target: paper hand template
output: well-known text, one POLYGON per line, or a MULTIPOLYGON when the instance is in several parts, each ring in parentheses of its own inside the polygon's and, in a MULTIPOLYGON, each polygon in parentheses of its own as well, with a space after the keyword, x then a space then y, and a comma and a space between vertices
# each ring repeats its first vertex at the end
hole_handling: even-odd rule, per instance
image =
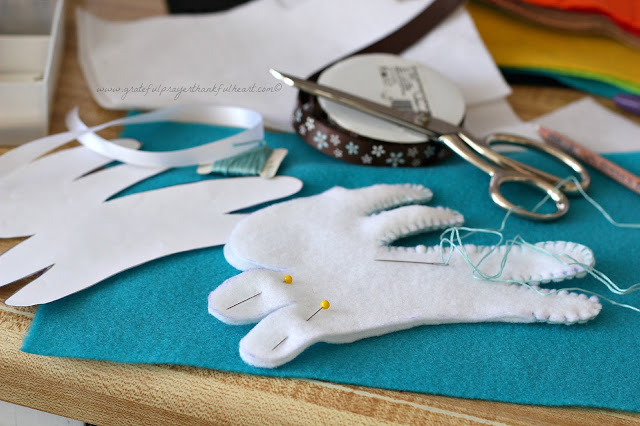
POLYGON ((293 194, 301 188, 301 182, 296 178, 280 177, 268 180, 255 177, 209 180, 154 190, 105 201, 115 194, 134 184, 166 170, 123 165, 97 170, 111 161, 83 147, 71 148, 37 159, 44 152, 27 144, 10 151, 7 158, 0 157, 0 167, 6 166, 6 171, 0 170, 0 237, 32 236, 0 256, 0 287, 50 267, 46 272, 10 297, 5 303, 12 305, 30 305, 49 302, 86 288, 122 271, 143 263, 178 252, 223 244, 234 226, 244 215, 227 213, 293 194))
MULTIPOLYGON (((259 323, 240 341, 240 355, 245 362, 258 367, 275 367, 290 361, 315 342, 346 343, 419 325, 484 321, 571 323, 583 322, 595 317, 601 308, 598 298, 575 293, 540 290, 544 295, 522 285, 491 282, 474 279, 472 269, 457 252, 453 253, 448 266, 377 261, 376 256, 381 252, 418 257, 427 262, 441 262, 440 247, 395 248, 388 245, 393 241, 404 236, 461 225, 463 218, 459 213, 445 208, 416 205, 430 200, 431 192, 422 186, 377 185, 353 191, 337 187, 315 196, 287 201, 255 212, 238 223, 225 247, 225 256, 232 265, 244 272, 223 283, 209 295, 209 312, 221 321, 231 324, 259 323), (322 300, 330 301, 330 308, 319 312, 309 319, 320 307, 322 300), (282 280, 285 274, 292 278, 290 285, 282 280)), ((517 246, 509 254, 500 279, 513 279, 534 285, 585 275, 584 269, 572 262, 564 262, 526 247, 517 246)), ((593 254, 586 246, 564 242, 545 242, 536 244, 550 252, 570 256, 581 264, 592 265, 593 254)), ((498 272, 505 248, 501 247, 482 262, 482 269, 487 272, 498 272)), ((465 248, 474 264, 487 253, 488 248, 469 245, 465 248)))

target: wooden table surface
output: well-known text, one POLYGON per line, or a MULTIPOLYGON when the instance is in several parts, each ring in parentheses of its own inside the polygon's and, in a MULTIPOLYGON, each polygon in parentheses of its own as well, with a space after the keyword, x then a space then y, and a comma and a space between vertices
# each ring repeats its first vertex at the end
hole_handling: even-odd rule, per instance
MULTIPOLYGON (((391 391, 305 380, 270 378, 179 366, 136 365, 36 356, 20 352, 21 344, 34 315, 35 308, 13 308, 0 303, 0 400, 26 406, 99 425, 120 424, 156 424, 179 425, 218 424, 314 424, 322 422, 344 424, 402 423, 411 424, 440 423, 473 424, 640 424, 640 415, 616 411, 573 407, 557 408, 530 406, 391 391)), ((74 106, 78 106, 85 123, 96 124, 122 116, 122 112, 105 110, 98 106, 90 95, 77 61, 74 10, 77 5, 108 19, 132 19, 166 13, 162 0, 131 1, 127 0, 71 0, 66 9, 66 40, 64 58, 50 126, 51 133, 64 131, 64 114, 74 106)), ((584 94, 568 89, 515 86, 509 101, 522 119, 529 120, 580 98, 584 94)), ((0 302, 25 284, 24 280, 0 289, 0 302)), ((0 240, 0 254, 15 245, 23 239, 0 240)), ((118 129, 109 129, 100 133, 106 137, 114 137, 118 129)), ((600 100, 604 105, 613 108, 610 101, 600 100)), ((628 116, 639 123, 640 118, 628 116)))

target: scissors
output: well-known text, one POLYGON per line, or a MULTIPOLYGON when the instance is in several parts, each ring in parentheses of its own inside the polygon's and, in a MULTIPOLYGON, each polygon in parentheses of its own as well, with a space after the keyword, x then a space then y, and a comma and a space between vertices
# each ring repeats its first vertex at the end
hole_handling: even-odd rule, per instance
POLYGON ((396 109, 335 89, 306 80, 294 77, 271 69, 269 73, 287 85, 298 88, 302 91, 321 97, 405 127, 425 135, 431 140, 443 143, 461 157, 490 175, 489 193, 493 201, 499 206, 519 216, 532 220, 547 221, 556 219, 566 214, 570 205, 565 193, 572 194, 588 188, 590 184, 590 177, 584 166, 572 157, 555 147, 521 136, 503 133, 492 134, 483 139, 475 138, 461 126, 437 118, 426 112, 415 112, 396 109), (500 154, 490 147, 494 144, 504 144, 517 145, 540 151, 565 164, 580 176, 579 185, 500 154), (500 189, 503 184, 508 182, 524 183, 537 188, 546 194, 555 204, 555 211, 551 213, 538 213, 513 204, 502 193, 500 189))

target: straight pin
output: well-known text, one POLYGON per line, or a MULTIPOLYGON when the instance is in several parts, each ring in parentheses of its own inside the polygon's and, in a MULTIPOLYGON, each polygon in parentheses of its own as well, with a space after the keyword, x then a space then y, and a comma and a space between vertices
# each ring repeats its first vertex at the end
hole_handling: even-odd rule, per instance
POLYGON ((283 339, 277 344, 272 348, 272 352, 274 350, 284 342, 288 337, 288 336, 283 339))
MULTIPOLYGON (((330 304, 327 300, 323 300, 320 305, 320 308, 305 321, 309 321, 312 318, 319 312, 324 309, 329 309, 330 305, 330 304)), ((288 336, 284 338, 272 348, 272 351, 279 347, 283 342, 287 340, 288 336)))
MULTIPOLYGON (((225 309, 228 310, 253 298, 256 297, 262 293, 263 292, 260 292, 239 302, 233 305, 225 309)), ((285 275, 283 278, 283 282, 287 284, 291 284, 293 282, 293 278, 289 275, 285 275)))
POLYGON ((324 309, 329 309, 330 305, 330 304, 327 300, 323 300, 320 305, 320 308, 309 317, 306 321, 308 321, 312 318, 319 312, 324 309))
POLYGON ((391 262, 408 263, 421 264, 425 264, 443 266, 448 266, 448 263, 440 262, 436 262, 416 261, 403 260, 389 259, 374 259, 377 261, 391 262))
POLYGON ((226 310, 228 310, 251 299, 256 297, 262 293, 263 292, 260 292, 256 294, 241 301, 233 305, 228 307, 226 310))

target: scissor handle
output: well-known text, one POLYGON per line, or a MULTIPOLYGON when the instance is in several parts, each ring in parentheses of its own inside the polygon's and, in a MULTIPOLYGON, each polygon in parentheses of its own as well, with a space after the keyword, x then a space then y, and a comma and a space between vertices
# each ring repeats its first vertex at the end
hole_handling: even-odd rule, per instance
MULTIPOLYGON (((500 143, 525 147, 534 149, 547 154, 563 163, 576 172, 580 177, 579 185, 583 190, 587 190, 590 185, 591 180, 589 174, 583 165, 571 156, 556 147, 528 138, 512 134, 504 133, 495 133, 485 137, 485 144, 491 148, 491 145, 500 143)), ((530 173, 555 185, 557 185, 563 182, 560 188, 564 193, 574 194, 579 192, 579 187, 575 182, 569 181, 565 181, 561 178, 497 153, 492 150, 489 152, 482 153, 493 162, 503 168, 521 171, 523 169, 530 173)))
POLYGON ((487 145, 478 143, 462 132, 454 134, 442 135, 437 139, 464 159, 487 173, 491 176, 489 191, 492 200, 501 207, 511 211, 515 214, 532 220, 545 221, 553 220, 562 216, 568 211, 569 203, 566 195, 557 188, 555 182, 549 182, 537 174, 529 172, 518 166, 519 162, 514 166, 509 165, 505 167, 504 159, 509 159, 491 150, 487 145), (513 182, 524 183, 537 188, 548 195, 555 204, 557 210, 553 213, 537 213, 516 205, 509 201, 501 192, 500 187, 507 182, 513 182))
POLYGON ((517 215, 528 219, 540 221, 549 221, 557 219, 567 213, 569 206, 569 201, 565 194, 559 190, 556 186, 537 176, 528 174, 522 174, 516 171, 497 171, 491 178, 489 186, 489 192, 493 201, 501 207, 511 211, 517 215), (555 203, 556 211, 552 213, 537 213, 516 205, 509 201, 502 193, 500 189, 503 183, 514 182, 527 184, 539 189, 548 195, 551 200, 555 203))

